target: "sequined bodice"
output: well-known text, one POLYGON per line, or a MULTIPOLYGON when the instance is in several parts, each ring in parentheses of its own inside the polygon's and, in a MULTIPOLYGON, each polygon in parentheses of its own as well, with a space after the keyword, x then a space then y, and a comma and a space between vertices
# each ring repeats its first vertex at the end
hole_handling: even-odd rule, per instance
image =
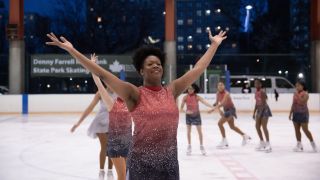
POLYGON ((117 98, 109 114, 110 114, 109 125, 109 131, 115 133, 119 133, 124 132, 131 131, 131 125, 132 125, 130 113, 129 113, 125 104, 120 98, 117 98))
MULTIPOLYGON (((233 108, 234 108, 234 105, 232 101, 232 100, 230 95, 222 105, 224 109, 233 108)), ((217 95, 218 102, 219 102, 221 103, 227 93, 228 92, 224 91, 222 92, 218 92, 217 95)))
POLYGON ((293 97, 293 112, 300 112, 305 113, 303 112, 308 112, 308 109, 307 102, 303 102, 301 99, 302 96, 306 95, 306 91, 301 91, 303 92, 296 92, 293 97))
POLYGON ((263 91, 261 88, 259 91, 258 89, 255 93, 255 95, 256 105, 259 106, 263 105, 262 99, 263 91))
POLYGON ((197 97, 197 95, 193 94, 191 95, 187 95, 186 97, 186 101, 187 111, 191 111, 193 115, 194 114, 199 114, 199 105, 197 97))
POLYGON ((133 138, 133 142, 129 158, 130 163, 138 163, 145 164, 152 167, 167 166, 171 166, 169 162, 173 160, 177 162, 177 133, 179 114, 178 108, 176 104, 175 99, 170 88, 162 88, 158 91, 154 91, 141 86, 140 91, 140 100, 136 107, 131 113, 135 125, 133 138))

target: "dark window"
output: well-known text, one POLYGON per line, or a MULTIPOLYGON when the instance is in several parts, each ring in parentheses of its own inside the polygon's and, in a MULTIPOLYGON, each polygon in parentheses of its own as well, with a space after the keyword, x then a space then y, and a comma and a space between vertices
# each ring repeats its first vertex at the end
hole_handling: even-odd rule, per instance
MULTIPOLYGON (((271 79, 261 79, 262 84, 263 88, 271 88, 272 86, 271 79)), ((254 87, 254 80, 250 80, 250 87, 254 87)))
POLYGON ((264 79, 266 80, 262 80, 262 86, 265 88, 271 88, 272 86, 271 79, 264 79))
POLYGON ((234 87, 238 87, 242 88, 247 81, 247 78, 231 78, 231 87, 236 88, 234 87))
POLYGON ((292 88, 294 87, 290 84, 284 79, 278 79, 277 77, 276 82, 276 87, 279 88, 292 88))

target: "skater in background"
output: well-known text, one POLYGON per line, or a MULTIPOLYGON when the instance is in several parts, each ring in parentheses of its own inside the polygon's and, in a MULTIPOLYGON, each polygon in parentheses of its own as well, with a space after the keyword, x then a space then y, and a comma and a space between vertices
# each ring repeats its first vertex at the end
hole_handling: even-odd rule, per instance
POLYGON ((252 92, 251 89, 250 84, 249 83, 245 83, 243 86, 242 91, 243 94, 250 94, 252 92))
POLYGON ((307 137, 309 139, 314 152, 317 152, 317 148, 312 135, 308 128, 309 122, 309 112, 307 104, 308 102, 309 96, 306 87, 305 83, 301 81, 299 81, 295 83, 296 90, 295 94, 294 92, 292 107, 291 105, 291 110, 289 115, 289 119, 293 121, 293 124, 295 129, 295 133, 297 141, 297 144, 293 151, 299 152, 303 151, 303 146, 301 142, 301 131, 300 133, 301 127, 307 137))
POLYGON ((206 156, 206 152, 203 143, 202 124, 201 117, 199 109, 199 102, 200 102, 208 107, 213 108, 213 106, 201 97, 196 94, 199 93, 200 89, 196 84, 192 84, 192 85, 188 87, 187 92, 188 94, 183 97, 180 109, 181 111, 186 113, 187 136, 188 140, 187 155, 191 155, 192 150, 191 143, 191 127, 192 125, 196 126, 198 132, 200 144, 200 149, 202 154, 206 156), (187 108, 185 112, 183 108, 186 103, 187 108))
POLYGON ((143 77, 143 86, 139 88, 127 82, 123 82, 114 75, 93 62, 86 57, 74 48, 71 43, 62 37, 59 39, 52 33, 47 35, 51 41, 45 44, 59 47, 65 50, 73 56, 80 64, 103 80, 107 85, 111 87, 120 98, 124 100, 128 109, 131 113, 135 127, 132 144, 127 161, 127 178, 130 180, 141 180, 145 179, 152 180, 161 179, 176 180, 180 179, 177 149, 177 131, 179 119, 179 111, 176 104, 176 98, 201 76, 210 63, 219 46, 226 37, 225 32, 221 32, 213 37, 210 30, 208 32, 211 45, 200 59, 195 65, 193 69, 189 71, 179 78, 174 80, 164 87, 161 85, 163 74, 163 67, 165 67, 165 55, 161 50, 150 47, 141 48, 136 51, 133 57, 133 63, 137 71, 143 77))
POLYGON ((230 94, 225 90, 225 86, 223 82, 219 82, 218 85, 218 90, 216 98, 216 101, 214 105, 215 107, 211 110, 208 112, 210 113, 216 110, 218 110, 221 116, 221 118, 218 123, 219 128, 222 136, 222 140, 218 146, 216 147, 219 148, 228 148, 228 142, 226 138, 225 130, 223 125, 227 122, 228 122, 230 128, 234 131, 241 135, 243 139, 242 144, 243 146, 247 144, 247 142, 251 139, 248 135, 244 133, 236 126, 234 122, 234 118, 237 118, 236 111, 235 107, 232 101, 230 94), (220 107, 223 107, 223 113, 220 109, 220 107))
MULTIPOLYGON (((71 132, 73 133, 93 110, 97 103, 99 102, 100 106, 100 108, 98 112, 93 120, 90 125, 87 132, 88 136, 92 138, 99 138, 100 145, 100 149, 99 162, 100 166, 99 179, 104 179, 105 173, 104 166, 105 166, 107 147, 108 140, 109 120, 109 116, 108 107, 106 107, 101 97, 100 91, 98 91, 95 95, 92 101, 82 114, 78 122, 71 127, 71 132)), ((107 176, 112 176, 112 163, 109 157, 108 160, 108 169, 107 176)), ((109 93, 113 96, 114 96, 112 92, 108 89, 109 93)))
MULTIPOLYGON (((111 159, 116 169, 117 173, 118 180, 125 180, 126 176, 126 159, 128 155, 129 147, 131 143, 132 139, 132 122, 130 114, 127 108, 124 103, 119 97, 115 100, 112 98, 104 87, 100 79, 96 75, 92 74, 95 83, 98 88, 102 98, 106 104, 110 106, 111 110, 109 112, 109 132, 107 153, 109 158, 111 159)), ((97 61, 97 56, 91 54, 91 59, 94 63, 97 61)))
POLYGON ((274 88, 275 100, 278 101, 279 95, 278 91, 275 89, 274 88))
POLYGON ((267 95, 265 91, 263 90, 262 83, 260 79, 256 79, 254 82, 255 88, 256 88, 255 97, 256 102, 255 107, 253 113, 253 119, 255 119, 256 123, 255 125, 260 141, 259 145, 256 148, 256 150, 261 151, 271 152, 272 150, 269 139, 269 132, 267 126, 269 117, 273 116, 272 115, 271 111, 267 103, 267 95), (265 138, 265 142, 264 140, 261 128, 262 128, 265 138))

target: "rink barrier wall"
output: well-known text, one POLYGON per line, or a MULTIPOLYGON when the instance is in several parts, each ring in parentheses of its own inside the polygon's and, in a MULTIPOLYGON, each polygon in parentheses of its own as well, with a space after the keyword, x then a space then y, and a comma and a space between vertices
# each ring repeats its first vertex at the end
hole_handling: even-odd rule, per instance
POLYGON ((22 95, 0 95, 0 113, 22 113, 22 95))
MULTIPOLYGON (((279 94, 279 97, 277 101, 276 100, 274 94, 267 94, 268 98, 267 102, 272 112, 288 112, 290 111, 293 99, 293 94, 287 94, 279 94)), ((253 94, 231 94, 232 99, 237 111, 242 112, 252 112, 254 108, 255 104, 255 95, 253 94)), ((310 93, 309 96, 308 106, 310 111, 315 112, 320 112, 320 94, 316 94, 310 93)), ((216 101, 216 94, 197 94, 199 95, 212 104, 216 101)), ((199 105, 200 111, 204 111, 208 109, 206 106, 201 103, 199 105)), ((179 97, 179 107, 180 109, 180 104, 182 97, 186 95, 184 94, 179 97)))
MULTIPOLYGON (((32 113, 78 113, 83 112, 93 99, 94 94, 36 94, 29 95, 25 94, 23 95, 0 95, 0 100, 1 104, 0 109, 0 113, 4 114, 7 113, 25 113, 23 114, 32 113)), ((292 102, 293 94, 280 94, 278 101, 276 101, 273 94, 268 94, 268 103, 270 107, 273 112, 289 112, 292 102)), ((238 112, 252 112, 255 103, 254 94, 231 94, 234 103, 238 112)), ((320 94, 309 94, 310 97, 308 102, 309 110, 312 112, 320 112, 320 94)), ((198 94, 213 105, 216 99, 216 94, 198 94)), ((200 103, 200 111, 205 111, 209 109, 200 103)), ((185 94, 182 94, 178 99, 178 105, 180 109, 181 100, 185 94)), ((98 104, 94 110, 96 112, 100 106, 98 104)))

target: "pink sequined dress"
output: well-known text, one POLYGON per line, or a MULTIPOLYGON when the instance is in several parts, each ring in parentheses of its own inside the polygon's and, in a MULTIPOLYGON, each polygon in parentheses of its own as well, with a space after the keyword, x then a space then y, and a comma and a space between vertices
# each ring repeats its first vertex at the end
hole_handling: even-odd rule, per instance
POLYGON ((199 105, 197 95, 195 94, 189 94, 187 95, 186 96, 186 101, 187 111, 191 111, 194 116, 200 113, 199 109, 199 105))
POLYGON ((264 95, 265 97, 265 93, 263 89, 257 89, 255 93, 256 106, 257 110, 256 113, 256 117, 254 118, 258 119, 263 118, 268 118, 272 116, 271 110, 270 109, 267 103, 263 103, 262 100, 264 95))
MULTIPOLYGON (((237 118, 236 111, 235 107, 232 101, 231 96, 229 96, 222 105, 222 106, 224 110, 224 117, 229 118, 231 116, 235 117, 236 118, 237 118)), ((225 90, 221 92, 218 92, 217 95, 217 99, 219 103, 223 103, 222 102, 224 98, 226 94, 227 95, 228 92, 225 90)))
POLYGON ((124 102, 118 97, 115 102, 110 112, 109 113, 109 128, 108 147, 107 151, 110 158, 125 157, 127 157, 129 149, 132 139, 132 123, 130 114, 124 102))
POLYGON ((200 125, 202 124, 201 117, 199 109, 199 102, 198 98, 196 94, 190 94, 186 95, 186 100, 187 112, 192 112, 192 114, 186 114, 186 124, 189 125, 200 125))
POLYGON ((293 102, 292 107, 293 113, 293 117, 292 121, 296 123, 308 123, 309 121, 309 112, 307 102, 303 102, 301 98, 307 95, 307 93, 306 91, 302 91, 300 92, 296 92, 293 97, 293 102))
POLYGON ((127 176, 129 180, 165 180, 175 180, 179 179, 179 168, 177 150, 177 130, 178 126, 179 112, 171 89, 167 87, 162 87, 156 90, 151 90, 150 88, 142 87, 139 89, 140 93, 140 98, 139 102, 131 113, 135 125, 132 146, 130 150, 127 163, 128 171, 127 176))

